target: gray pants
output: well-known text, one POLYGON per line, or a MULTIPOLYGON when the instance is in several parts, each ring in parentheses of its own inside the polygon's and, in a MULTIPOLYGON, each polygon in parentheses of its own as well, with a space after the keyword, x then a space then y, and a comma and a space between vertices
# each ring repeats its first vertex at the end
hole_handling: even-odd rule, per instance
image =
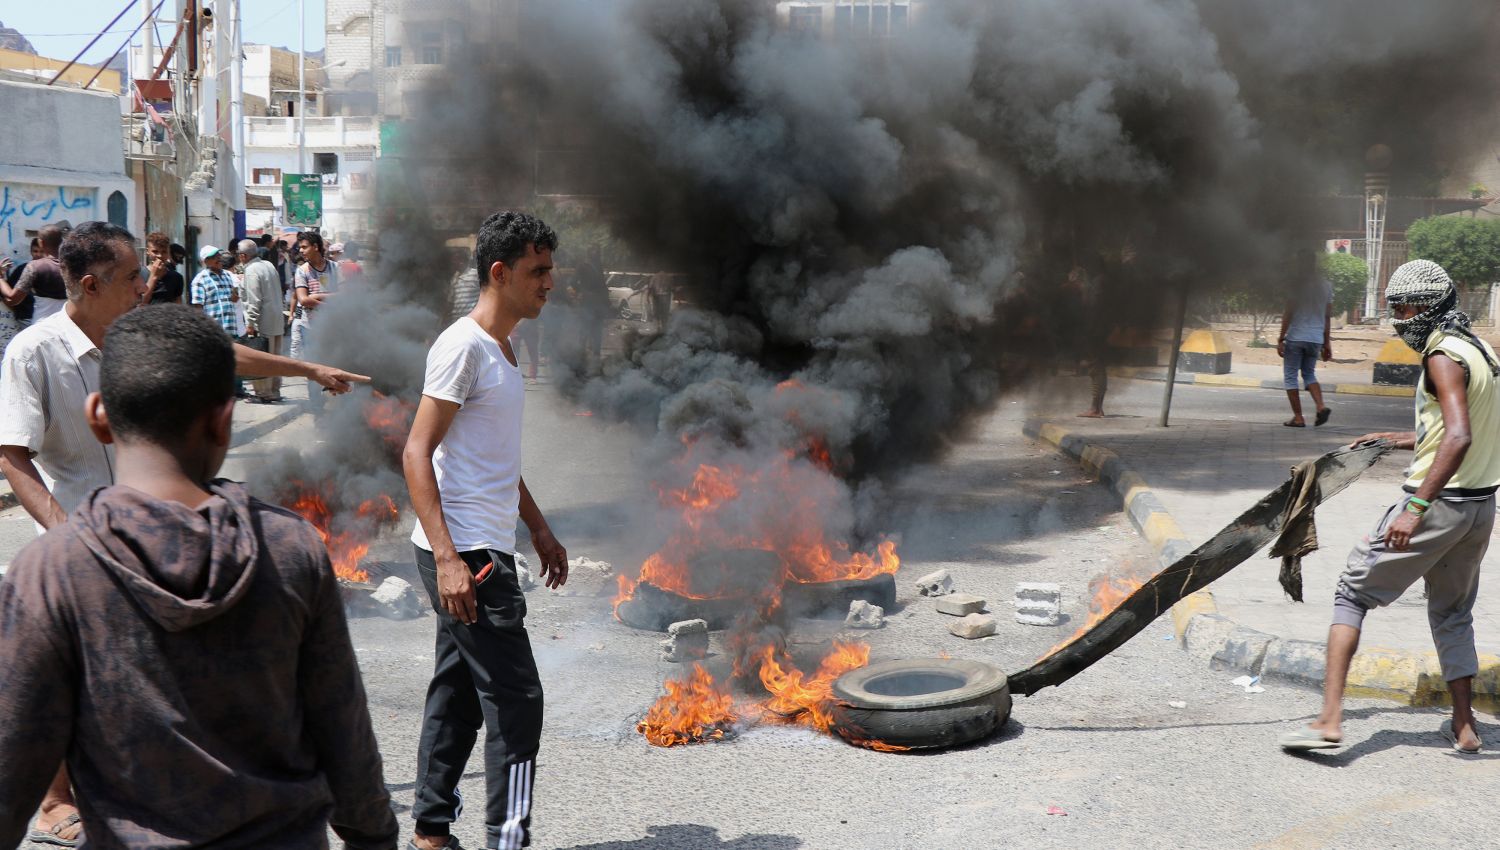
POLYGON ((1418 579, 1426 580, 1429 621, 1445 681, 1477 675, 1478 665, 1473 626, 1473 608, 1477 598, 1480 570, 1495 520, 1496 504, 1495 496, 1473 501, 1433 501, 1405 552, 1390 551, 1383 539, 1387 528, 1405 508, 1406 499, 1388 508, 1373 532, 1354 546, 1335 593, 1333 622, 1360 629, 1367 609, 1391 604, 1418 579))

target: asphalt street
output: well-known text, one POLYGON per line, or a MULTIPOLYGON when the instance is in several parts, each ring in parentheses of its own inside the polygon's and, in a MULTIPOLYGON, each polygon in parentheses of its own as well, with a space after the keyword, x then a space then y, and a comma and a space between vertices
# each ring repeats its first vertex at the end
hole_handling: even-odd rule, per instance
MULTIPOLYGON (((1500 788, 1500 768, 1493 756, 1459 757, 1436 734, 1442 712, 1375 701, 1351 701, 1346 751, 1298 759, 1275 749, 1277 734, 1314 713, 1316 694, 1275 684, 1253 695, 1187 658, 1172 639, 1170 623, 1160 620, 1108 658, 1064 686, 1017 700, 1011 723, 993 740, 954 751, 929 754, 876 754, 803 729, 754 722, 731 742, 665 750, 651 747, 633 731, 633 724, 679 667, 657 660, 659 635, 635 632, 610 619, 611 577, 584 572, 562 592, 533 591, 529 627, 547 691, 547 721, 534 799, 535 847, 601 850, 856 848, 1145 847, 1419 847, 1482 844, 1500 821, 1486 804, 1500 788)), ((1073 462, 1020 436, 1020 420, 1041 405, 1035 397, 1002 404, 941 461, 888 484, 889 526, 906 560, 897 579, 902 599, 882 630, 855 634, 871 643, 873 660, 948 654, 1018 671, 1076 627, 1086 613, 1086 583, 1099 572, 1148 568, 1153 558, 1105 489, 1082 478, 1073 462), (987 597, 1001 624, 998 636, 970 643, 946 634, 946 620, 911 590, 914 578, 940 566, 952 570, 960 589, 987 597), (1018 626, 1005 602, 1022 579, 1061 582, 1070 622, 1055 629, 1018 626)), ((629 432, 603 424, 539 388, 527 395, 526 480, 570 554, 606 560, 629 572, 651 545, 650 491, 637 464, 651 456, 629 432)), ((357 618, 351 622, 393 798, 408 829, 419 715, 430 668, 434 619, 357 618)), ((1178 409, 1199 416, 1283 416, 1274 393, 1177 387, 1178 409)), ((228 473, 239 476, 274 444, 315 448, 324 435, 306 417, 233 453, 228 473)), ((814 659, 842 627, 835 621, 803 621, 792 635, 798 653, 814 659)), ((30 537, 29 525, 13 510, 0 517, 0 563, 30 537)), ((467 847, 481 847, 481 807, 471 804, 455 832, 467 847)), ((1410 401, 1348 399, 1393 419, 1410 401)), ((381 542, 375 555, 396 558, 409 551, 399 531, 381 542)), ((471 802, 484 794, 477 754, 463 786, 471 802)), ((1161 385, 1120 381, 1116 392, 1160 392, 1161 385)), ((1500 724, 1482 714, 1480 734, 1500 743, 1500 724)))

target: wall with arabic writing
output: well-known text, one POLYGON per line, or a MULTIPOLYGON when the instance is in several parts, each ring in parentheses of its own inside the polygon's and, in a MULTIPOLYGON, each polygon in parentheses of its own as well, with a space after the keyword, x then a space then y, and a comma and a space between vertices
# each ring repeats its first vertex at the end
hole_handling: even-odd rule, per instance
POLYGON ((98 189, 92 188, 0 182, 0 245, 13 250, 5 255, 29 258, 29 240, 41 227, 64 220, 75 225, 85 221, 103 218, 98 189))

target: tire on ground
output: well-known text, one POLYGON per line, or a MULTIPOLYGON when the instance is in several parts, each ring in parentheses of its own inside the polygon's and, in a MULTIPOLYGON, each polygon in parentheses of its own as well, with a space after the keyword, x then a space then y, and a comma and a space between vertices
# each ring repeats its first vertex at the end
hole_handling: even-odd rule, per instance
POLYGON ((832 712, 834 731, 851 742, 872 741, 913 749, 947 748, 992 736, 1008 720, 1012 703, 1005 675, 993 667, 972 660, 936 659, 907 659, 880 663, 847 673, 832 684, 837 701, 832 712))

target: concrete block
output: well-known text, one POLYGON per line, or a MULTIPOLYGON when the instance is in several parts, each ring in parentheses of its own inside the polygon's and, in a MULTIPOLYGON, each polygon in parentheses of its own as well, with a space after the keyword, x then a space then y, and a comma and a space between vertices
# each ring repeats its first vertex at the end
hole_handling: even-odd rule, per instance
POLYGON ((1014 601, 1016 612, 1015 616, 1016 622, 1026 625, 1055 626, 1061 622, 1061 586, 1055 583, 1021 582, 1016 585, 1014 601))
POLYGON ((1377 356, 1373 369, 1372 379, 1375 384, 1401 386, 1415 386, 1422 369, 1420 355, 1397 337, 1387 341, 1377 356))
POLYGON ((671 624, 668 628, 669 639, 660 642, 662 660, 674 663, 704 659, 709 652, 709 636, 707 622, 701 618, 671 624))
POLYGON ((950 623, 949 630, 951 634, 966 639, 976 639, 994 635, 997 630, 997 622, 993 616, 975 613, 970 614, 950 623))
POLYGON ((877 629, 882 627, 884 623, 884 611, 882 607, 870 603, 864 600, 853 600, 850 604, 849 610, 844 622, 846 627, 860 629, 877 629))
POLYGON ((986 600, 973 594, 953 593, 938 598, 935 603, 936 610, 940 613, 961 617, 967 615, 985 612, 986 600))
POLYGON ((369 595, 379 614, 392 619, 408 619, 421 616, 423 612, 423 604, 411 584, 397 576, 389 576, 369 595))
POLYGON ((668 634, 674 637, 696 634, 707 634, 709 630, 705 619, 691 619, 670 624, 667 630, 668 634))
POLYGON ((1275 639, 1266 649, 1260 675, 1263 680, 1281 680, 1321 689, 1326 673, 1326 646, 1321 642, 1284 639, 1275 639))
POLYGON ((1232 670, 1248 672, 1254 675, 1261 675, 1263 664, 1269 645, 1275 640, 1274 636, 1245 627, 1236 627, 1226 638, 1220 649, 1210 659, 1210 668, 1217 670, 1232 670))
POLYGON ((1215 656, 1224 648, 1226 642, 1238 626, 1231 620, 1218 614, 1199 614, 1191 618, 1183 635, 1183 648, 1195 662, 1206 665, 1211 665, 1215 656))
POLYGON ((539 585, 531 569, 529 562, 523 554, 517 553, 515 557, 515 566, 519 587, 523 592, 533 590, 539 585))
POLYGON ((1204 330, 1194 330, 1183 342, 1179 352, 1178 370, 1196 373, 1219 375, 1228 374, 1231 369, 1231 352, 1226 336, 1220 332, 1204 330))
POLYGON ((953 592, 954 584, 951 575, 948 570, 942 569, 919 578, 914 585, 921 596, 934 597, 946 595, 953 592))

